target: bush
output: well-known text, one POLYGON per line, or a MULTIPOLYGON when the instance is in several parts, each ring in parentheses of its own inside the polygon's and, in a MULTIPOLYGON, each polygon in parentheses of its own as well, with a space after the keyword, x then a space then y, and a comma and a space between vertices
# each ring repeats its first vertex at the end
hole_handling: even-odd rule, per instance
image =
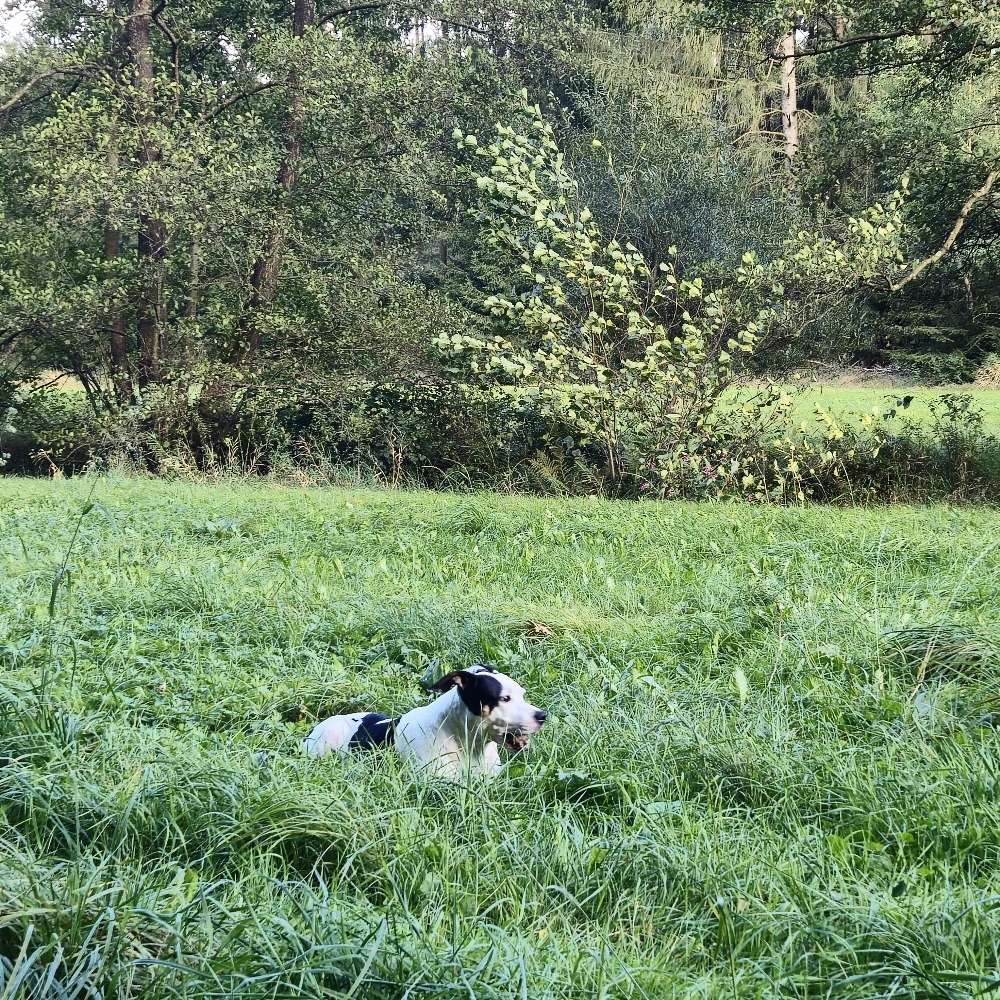
POLYGON ((976 374, 976 383, 989 388, 1000 389, 1000 354, 992 353, 985 358, 976 374))
POLYGON ((16 434, 16 426, 14 422, 17 414, 17 407, 15 403, 21 401, 12 396, 9 403, 0 404, 0 470, 8 465, 11 455, 9 451, 4 450, 9 444, 10 436, 16 434))
POLYGON ((34 473, 81 468, 90 460, 100 433, 98 420, 83 391, 46 387, 20 393, 17 405, 10 410, 2 450, 6 455, 5 472, 34 473))
MULTIPOLYGON (((545 451, 567 454, 575 464, 591 465, 604 490, 621 495, 716 496, 728 493, 758 497, 804 493, 798 453, 768 463, 759 448, 792 403, 779 389, 768 390, 757 405, 729 406, 724 400, 745 359, 768 336, 787 338, 814 304, 833 293, 840 299, 849 282, 874 277, 897 253, 899 198, 847 222, 842 240, 823 239, 801 231, 786 239, 783 257, 762 265, 750 251, 724 277, 710 284, 677 261, 677 248, 668 248, 668 259, 654 265, 631 243, 605 238, 567 169, 550 127, 536 106, 525 108, 515 126, 497 125, 497 139, 483 148, 475 136, 453 133, 461 150, 472 149, 490 165, 474 177, 482 196, 481 220, 485 242, 515 275, 513 288, 488 296, 483 304, 496 322, 497 333, 440 332, 435 342, 446 354, 470 356, 469 375, 498 401, 531 416, 544 428, 545 451), (805 310, 789 302, 808 302, 805 310)), ((834 438, 827 436, 810 463, 835 465, 834 438)))
POLYGON ((462 385, 441 371, 416 379, 371 380, 355 376, 301 376, 296 380, 275 369, 248 371, 221 364, 206 365, 144 390, 140 403, 96 413, 83 393, 47 389, 31 392, 17 413, 16 430, 1 433, 0 446, 11 455, 5 471, 18 473, 71 472, 90 465, 156 473, 269 474, 279 467, 361 466, 393 484, 412 479, 433 485, 455 476, 480 482, 506 474, 529 458, 537 447, 538 433, 521 414, 479 390, 462 385))
MULTIPOLYGON (((898 415, 896 406, 890 407, 877 419, 872 415, 862 416, 860 426, 845 423, 836 464, 806 468, 803 487, 810 496, 826 501, 879 502, 941 498, 976 501, 995 500, 1000 493, 1000 438, 985 431, 983 414, 967 394, 945 394, 931 403, 932 420, 927 424, 907 420, 900 429, 890 431, 888 421, 898 415)), ((788 452, 787 443, 776 450, 780 456, 788 452)), ((812 446, 813 452, 823 444, 814 440, 812 446)))
POLYGON ((973 380, 985 354, 1000 344, 1000 329, 972 318, 965 307, 948 309, 939 305, 934 307, 911 301, 896 305, 885 315, 891 304, 882 302, 871 316, 872 345, 859 353, 858 357, 865 365, 892 367, 923 383, 931 385, 962 384, 973 380))
POLYGON ((905 372, 916 380, 929 385, 950 385, 964 383, 971 379, 975 371, 975 366, 965 354, 958 350, 945 353, 897 351, 890 352, 887 356, 894 366, 905 372))
POLYGON ((345 376, 317 379, 306 393, 275 395, 264 388, 255 396, 237 433, 248 435, 251 413, 256 423, 277 427, 284 440, 282 448, 294 461, 308 463, 318 460, 378 469, 390 484, 412 479, 435 485, 455 472, 479 482, 505 473, 530 456, 535 436, 523 414, 484 393, 462 385, 441 372, 420 378, 377 381, 345 376))

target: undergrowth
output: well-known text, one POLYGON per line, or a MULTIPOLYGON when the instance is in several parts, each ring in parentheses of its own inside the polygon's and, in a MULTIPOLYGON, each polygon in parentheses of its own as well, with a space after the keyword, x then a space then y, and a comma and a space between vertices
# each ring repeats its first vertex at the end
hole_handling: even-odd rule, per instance
POLYGON ((218 481, 262 477, 283 485, 407 487, 470 492, 479 490, 549 496, 691 499, 730 497, 758 502, 855 504, 936 501, 980 503, 1000 499, 1000 438, 994 393, 911 391, 869 394, 866 409, 851 410, 837 389, 818 397, 803 382, 786 386, 748 387, 727 397, 724 409, 746 411, 717 428, 712 461, 675 464, 656 486, 639 475, 611 482, 592 452, 540 437, 540 426, 511 410, 456 406, 437 400, 452 416, 445 422, 437 412, 417 406, 408 425, 364 420, 359 413, 314 401, 289 410, 259 400, 238 419, 226 410, 203 412, 205 399, 191 400, 181 386, 155 396, 144 406, 95 416, 81 392, 47 389, 28 394, 0 431, 0 471, 17 474, 44 474, 58 478, 83 471, 218 481))

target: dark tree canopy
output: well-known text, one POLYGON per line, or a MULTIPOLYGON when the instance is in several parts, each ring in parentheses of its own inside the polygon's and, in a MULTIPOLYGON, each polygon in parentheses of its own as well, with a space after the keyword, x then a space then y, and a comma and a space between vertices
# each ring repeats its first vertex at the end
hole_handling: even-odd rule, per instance
POLYGON ((842 240, 857 216, 905 187, 900 258, 891 274, 845 287, 837 305, 809 308, 762 344, 750 363, 758 373, 817 358, 914 365, 961 381, 1000 343, 1000 181, 1000 14, 977 0, 874 0, 806 6, 771 0, 651 0, 440 3, 178 0, 48 0, 14 7, 19 31, 4 42, 0 62, 0 392, 5 406, 43 371, 72 374, 82 383, 94 419, 117 421, 122 413, 197 450, 218 447, 250 413, 266 412, 279 437, 322 428, 330 448, 391 453, 401 440, 415 464, 490 461, 474 440, 490 439, 510 460, 537 447, 529 429, 518 445, 485 411, 474 432, 454 415, 476 395, 463 370, 433 345, 443 330, 475 337, 497 328, 483 299, 522 282, 484 244, 475 211, 481 196, 451 134, 490 136, 528 100, 539 103, 602 231, 633 244, 653 268, 675 248, 680 273, 720 288, 733 280, 747 251, 764 261, 780 258, 790 233, 842 240), (156 410, 166 396, 183 402, 184 419, 156 410))

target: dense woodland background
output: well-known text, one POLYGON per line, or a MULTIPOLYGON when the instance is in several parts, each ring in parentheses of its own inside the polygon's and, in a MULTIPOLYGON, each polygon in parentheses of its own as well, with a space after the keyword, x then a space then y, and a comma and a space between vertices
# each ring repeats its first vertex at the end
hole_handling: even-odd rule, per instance
POLYGON ((1000 12, 982 0, 865 0, 797 6, 772 0, 466 3, 49 0, 14 6, 20 28, 0 56, 0 412, 0 449, 14 471, 71 468, 114 456, 157 470, 235 461, 259 472, 283 463, 369 463, 396 481, 409 474, 431 482, 514 480, 525 488, 667 495, 829 496, 865 485, 883 495, 939 474, 948 491, 995 486, 999 451, 969 447, 978 416, 955 400, 916 439, 830 425, 773 440, 788 407, 767 382, 816 360, 878 366, 930 384, 1000 379, 1000 12), (551 292, 553 279, 517 255, 532 252, 532 218, 541 232, 584 234, 588 259, 548 258, 565 281, 550 337, 522 317, 551 292), (561 357, 574 374, 544 383, 518 351, 542 364, 566 341, 561 357), (503 185, 523 165, 539 191, 503 185), (46 386, 55 374, 73 376, 79 392, 46 386), (653 291, 663 274, 676 292, 653 291), (603 325, 597 347, 587 317, 603 325))

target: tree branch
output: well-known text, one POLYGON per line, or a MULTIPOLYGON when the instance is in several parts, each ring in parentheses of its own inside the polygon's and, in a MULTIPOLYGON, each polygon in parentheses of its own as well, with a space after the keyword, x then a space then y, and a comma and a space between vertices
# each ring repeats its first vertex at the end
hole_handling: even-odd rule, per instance
POLYGON ((168 40, 170 44, 175 90, 174 99, 176 115, 179 109, 180 91, 179 66, 180 41, 169 26, 160 18, 166 7, 166 0, 161 0, 151 13, 151 20, 168 40))
POLYGON ((317 25, 324 25, 337 18, 360 12, 370 11, 384 8, 389 6, 389 0, 370 0, 370 2, 363 2, 346 6, 342 8, 328 12, 321 18, 317 20, 317 25))
MULTIPOLYGON (((438 17, 433 19, 443 25, 464 30, 482 37, 493 38, 495 33, 489 29, 484 28, 447 18, 438 17)), ((510 51, 518 51, 512 45, 510 51)))
POLYGON ((920 28, 906 27, 883 32, 874 32, 853 36, 820 46, 801 46, 794 55, 783 55, 775 52, 772 57, 775 61, 806 56, 817 56, 847 48, 855 47, 877 41, 884 41, 907 37, 933 37, 944 34, 958 26, 953 21, 937 28, 920 28))
POLYGON ((942 246, 933 254, 916 264, 908 274, 896 282, 890 281, 889 287, 892 292, 897 292, 914 280, 927 268, 939 262, 954 245, 970 214, 977 204, 989 195, 1000 174, 1000 169, 996 168, 989 172, 985 181, 964 203, 951 230, 942 246))
POLYGON ((101 61, 91 63, 83 63, 78 65, 50 68, 39 73, 27 81, 7 99, 0 106, 0 116, 3 116, 15 108, 24 97, 39 84, 50 78, 62 76, 75 77, 79 80, 90 71, 100 68, 101 61))
POLYGON ((10 98, 0 105, 0 115, 4 114, 14 108, 20 100, 36 86, 45 80, 58 75, 63 71, 52 69, 43 72, 30 79, 17 90, 10 98))
POLYGON ((247 91, 242 92, 231 97, 221 102, 208 112, 202 116, 202 121, 208 121, 216 117, 238 102, 248 99, 263 91, 284 85, 284 81, 267 81, 247 91))

